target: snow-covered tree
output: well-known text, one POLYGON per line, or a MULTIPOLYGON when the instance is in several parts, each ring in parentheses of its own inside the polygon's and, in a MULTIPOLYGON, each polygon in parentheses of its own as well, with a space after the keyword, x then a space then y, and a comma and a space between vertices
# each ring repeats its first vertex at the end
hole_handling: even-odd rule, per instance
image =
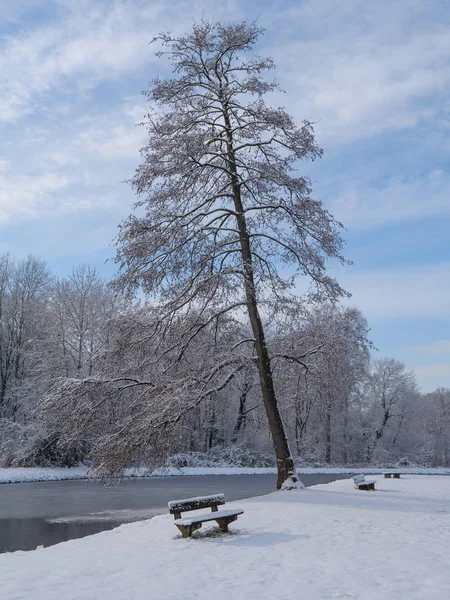
POLYGON ((85 264, 74 268, 70 277, 59 279, 54 283, 49 304, 49 312, 52 325, 49 329, 48 344, 48 365, 54 376, 62 376, 80 378, 94 375, 94 361, 106 348, 112 333, 111 329, 112 321, 121 308, 121 301, 93 267, 85 264))
POLYGON ((391 453, 408 418, 414 412, 418 393, 418 389, 414 375, 406 370, 405 364, 392 358, 375 360, 372 366, 371 372, 366 382, 363 401, 366 421, 367 459, 369 463, 380 449, 380 445, 388 446, 387 456, 391 453))
MULTIPOLYGON (((270 108, 263 97, 279 87, 261 76, 273 67, 272 61, 251 53, 262 32, 254 23, 226 24, 203 22, 194 25, 191 33, 178 37, 166 33, 157 38, 163 48, 159 55, 168 56, 175 74, 173 78, 154 80, 147 94, 152 106, 147 121, 148 141, 142 152, 143 161, 132 182, 139 197, 136 207, 139 211, 123 222, 118 239, 118 261, 122 270, 116 284, 122 289, 143 288, 145 293, 154 297, 158 309, 154 330, 146 335, 165 337, 175 319, 190 315, 177 341, 178 358, 209 322, 218 328, 225 317, 248 318, 252 334, 249 340, 239 340, 254 347, 263 402, 271 431, 278 468, 278 487, 290 477, 295 478, 295 470, 279 411, 262 314, 292 313, 299 308, 293 275, 304 275, 313 282, 309 299, 336 299, 344 293, 337 282, 326 274, 325 261, 329 256, 342 261, 340 226, 317 200, 312 200, 309 179, 296 173, 299 161, 319 157, 322 152, 315 143, 311 123, 304 121, 299 128, 283 108, 270 108)), ((228 366, 216 370, 218 378, 228 366)))
POLYGON ((450 390, 445 388, 439 388, 433 392, 424 396, 423 401, 424 412, 423 417, 426 433, 431 437, 432 455, 431 459, 433 466, 444 466, 446 467, 450 465, 450 390))
POLYGON ((288 335, 280 333, 272 342, 273 356, 276 360, 276 380, 285 418, 289 424, 289 431, 294 439, 298 455, 304 458, 345 463, 349 460, 354 440, 353 418, 356 387, 366 374, 371 344, 367 337, 368 329, 366 320, 357 309, 339 307, 326 304, 305 310, 297 326, 288 335))
POLYGON ((41 360, 39 349, 43 336, 43 317, 45 302, 49 287, 49 275, 45 263, 36 257, 30 256, 20 261, 14 261, 7 255, 1 255, 0 260, 0 416, 13 419, 20 418, 18 414, 23 408, 23 403, 30 398, 31 388, 39 377, 38 372, 41 360))

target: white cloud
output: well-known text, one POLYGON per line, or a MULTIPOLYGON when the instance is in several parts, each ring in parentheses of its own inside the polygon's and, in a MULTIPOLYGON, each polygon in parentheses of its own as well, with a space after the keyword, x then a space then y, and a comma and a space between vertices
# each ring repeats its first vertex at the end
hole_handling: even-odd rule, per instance
POLYGON ((430 354, 450 354, 450 340, 439 340, 431 344, 415 346, 410 347, 409 350, 416 352, 430 354))
POLYGON ((0 174, 0 224, 5 223, 13 219, 37 217, 41 215, 43 207, 48 208, 54 204, 54 194, 60 191, 70 185, 68 179, 58 174, 49 172, 41 175, 34 176, 20 175, 9 172, 6 174, 0 174))
POLYGON ((111 80, 140 68, 153 60, 153 53, 147 45, 155 31, 149 31, 148 24, 165 22, 161 12, 162 3, 156 2, 140 4, 115 1, 107 4, 99 3, 67 3, 64 17, 33 30, 23 29, 17 34, 4 37, 0 57, 0 71, 2 75, 0 86, 0 120, 13 121, 35 109, 42 94, 66 93, 72 96, 77 92, 88 90, 102 80, 111 80))
MULTIPOLYGON (((162 30, 183 28, 184 23, 200 15, 205 5, 201 2, 191 6, 184 2, 166 3, 162 0, 147 2, 143 0, 118 0, 90 2, 85 0, 76 2, 60 0, 51 3, 53 7, 60 6, 60 13, 58 17, 35 29, 25 28, 0 39, 0 121, 13 122, 37 109, 43 95, 64 94, 73 101, 74 94, 88 94, 100 81, 109 81, 138 71, 155 60, 154 50, 148 46, 152 38, 162 30)), ((231 6, 231 1, 215 9, 217 18, 231 6)))
POLYGON ((0 159, 0 173, 4 173, 8 171, 10 169, 11 165, 10 161, 2 159, 0 159))
POLYGON ((406 318, 435 317, 450 316, 450 263, 441 263, 414 267, 400 267, 360 272, 356 270, 346 269, 337 275, 342 287, 353 294, 348 303, 358 306, 369 319, 387 319, 392 320, 406 318))
MULTIPOLYGON (((42 125, 28 127, 21 138, 15 143, 13 160, 0 159, 0 226, 21 221, 46 217, 61 218, 70 214, 94 212, 101 208, 110 210, 122 207, 115 217, 117 222, 126 215, 133 200, 133 194, 129 186, 123 183, 125 179, 131 177, 139 160, 139 150, 145 142, 145 128, 135 126, 136 121, 141 120, 146 109, 143 104, 136 103, 136 99, 126 99, 121 106, 116 106, 108 112, 86 115, 74 119, 63 128, 47 129, 42 125)), ((114 236, 114 227, 112 223, 110 236, 114 236)))
POLYGON ((440 170, 435 170, 416 178, 406 179, 399 176, 377 188, 365 186, 364 181, 353 180, 341 195, 331 201, 331 211, 337 219, 344 223, 347 228, 355 228, 359 229, 372 228, 382 224, 399 222, 431 215, 450 214, 450 178, 447 173, 440 170))
POLYGON ((73 144, 78 145, 84 152, 89 152, 102 159, 125 159, 130 158, 135 160, 137 165, 139 158, 139 150, 144 144, 146 137, 145 129, 130 123, 124 124, 117 123, 111 127, 106 128, 95 125, 81 132, 73 144))
POLYGON ((420 385, 424 391, 430 391, 438 387, 445 387, 450 386, 450 363, 445 363, 443 364, 438 364, 422 366, 417 366, 413 369, 418 379, 420 385))
MULTIPOLYGON (((439 114, 447 97, 450 84, 450 39, 448 22, 426 18, 433 10, 432 4, 413 0, 367 2, 359 0, 348 0, 344 3, 324 0, 300 3, 299 7, 280 12, 276 25, 281 28, 285 42, 279 45, 279 38, 271 50, 275 56, 283 86, 287 89, 289 107, 298 118, 308 118, 318 122, 316 127, 320 140, 341 142, 377 134, 385 130, 411 127, 423 120, 439 114)), ((446 11, 442 5, 442 16, 446 11)))
POLYGON ((88 212, 92 210, 106 209, 111 210, 123 204, 123 199, 119 194, 125 190, 117 189, 117 182, 113 181, 111 188, 116 187, 115 192, 103 185, 103 176, 96 181, 94 169, 91 176, 88 172, 84 174, 85 179, 70 180, 66 175, 51 172, 47 172, 41 175, 24 175, 11 172, 4 174, 0 173, 0 225, 26 220, 48 218, 54 219, 66 215, 88 212))
POLYGON ((419 377, 429 378, 434 377, 432 378, 446 376, 450 376, 450 364, 446 363, 447 364, 438 364, 422 366, 414 367, 414 370, 419 377))

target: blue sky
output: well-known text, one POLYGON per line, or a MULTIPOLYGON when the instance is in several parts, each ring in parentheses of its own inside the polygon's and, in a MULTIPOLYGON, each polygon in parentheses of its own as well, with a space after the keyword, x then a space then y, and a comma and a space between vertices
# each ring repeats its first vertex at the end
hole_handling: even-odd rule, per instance
POLYGON ((346 227, 347 253, 353 267, 330 267, 368 319, 378 356, 397 357, 415 372, 423 391, 450 385, 450 15, 448 0, 297 0, 250 2, 111 0, 0 0, 0 251, 21 257, 31 252, 45 259, 55 274, 66 274, 77 264, 88 261, 109 277, 114 272, 112 243, 119 221, 129 213, 134 196, 124 180, 131 176, 139 161, 139 149, 145 140, 143 128, 136 127, 146 109, 141 92, 154 75, 166 72, 166 65, 155 57, 149 42, 159 31, 184 31, 201 16, 222 20, 257 19, 267 31, 258 51, 276 59, 276 76, 286 93, 273 98, 274 103, 284 105, 298 119, 315 120, 317 139, 325 152, 322 160, 301 167, 313 180, 314 193, 346 227))

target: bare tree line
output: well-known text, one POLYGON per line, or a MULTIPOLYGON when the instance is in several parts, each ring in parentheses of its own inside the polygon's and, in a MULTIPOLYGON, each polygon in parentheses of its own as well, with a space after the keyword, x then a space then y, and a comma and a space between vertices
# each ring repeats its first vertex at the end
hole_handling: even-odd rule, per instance
MULTIPOLYGON (((233 460, 237 450, 254 461, 271 455, 271 439, 260 391, 257 366, 248 345, 238 343, 252 333, 238 320, 223 320, 218 328, 203 314, 203 329, 179 358, 179 341, 187 328, 185 318, 173 321, 163 340, 145 335, 159 313, 146 303, 139 303, 119 297, 90 266, 77 267, 69 278, 53 278, 42 261, 31 256, 19 262, 6 255, 0 256, 0 373, 1 377, 0 458, 3 465, 75 464, 88 460, 105 472, 117 474, 129 465, 153 466, 177 455, 179 461, 195 461, 197 456, 217 455, 233 460), (159 344, 158 353, 165 356, 155 362, 154 346, 159 344)), ((274 383, 280 406, 280 412, 294 459, 301 464, 389 464, 405 459, 421 465, 449 466, 450 391, 442 388, 430 394, 421 395, 412 375, 401 362, 392 359, 370 360, 367 322, 358 310, 324 304, 304 309, 287 329, 283 321, 270 323, 267 345, 272 358, 274 383)), ((191 321, 199 326, 198 314, 191 321)))

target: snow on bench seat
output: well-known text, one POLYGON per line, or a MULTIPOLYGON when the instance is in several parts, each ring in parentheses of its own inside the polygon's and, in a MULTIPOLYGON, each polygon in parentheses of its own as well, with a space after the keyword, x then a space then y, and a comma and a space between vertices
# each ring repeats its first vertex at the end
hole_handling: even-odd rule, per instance
POLYGON ((188 526, 200 522, 205 522, 233 516, 243 514, 243 509, 235 509, 233 510, 225 510, 202 514, 197 516, 187 517, 183 517, 174 521, 175 525, 179 525, 188 526))

